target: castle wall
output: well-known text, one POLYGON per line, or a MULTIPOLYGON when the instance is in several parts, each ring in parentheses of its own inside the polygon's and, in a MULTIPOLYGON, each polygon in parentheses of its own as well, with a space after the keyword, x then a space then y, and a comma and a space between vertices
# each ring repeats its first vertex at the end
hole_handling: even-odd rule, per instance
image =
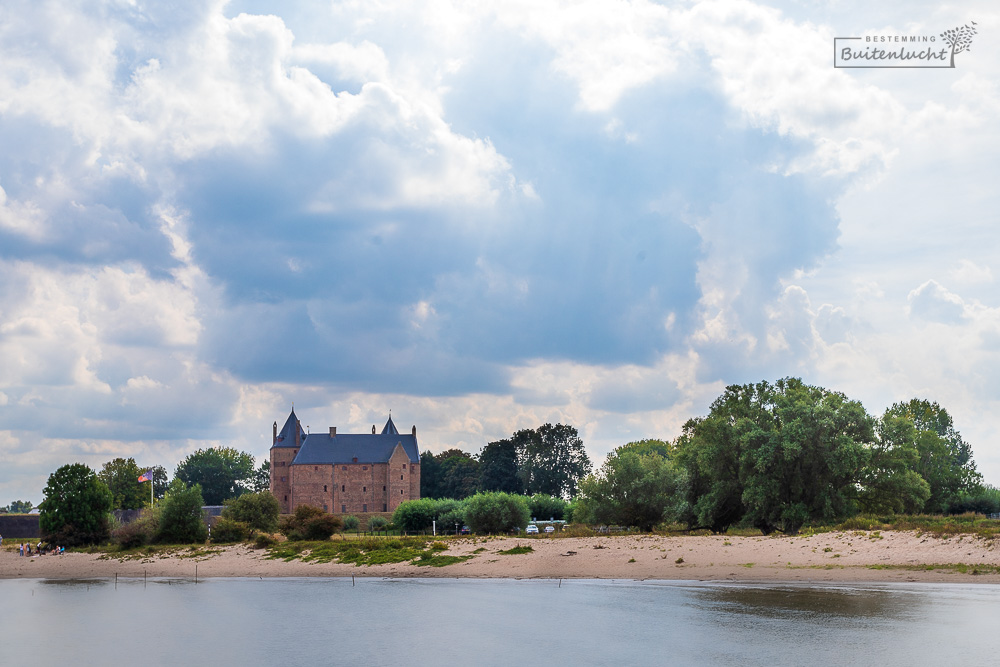
POLYGON ((310 505, 321 508, 325 511, 329 512, 333 511, 333 465, 306 465, 298 464, 290 467, 292 485, 290 498, 292 512, 298 505, 310 505))
POLYGON ((291 491, 291 463, 298 452, 299 448, 277 447, 272 447, 270 451, 270 491, 279 502, 282 513, 289 513, 293 511, 291 491))

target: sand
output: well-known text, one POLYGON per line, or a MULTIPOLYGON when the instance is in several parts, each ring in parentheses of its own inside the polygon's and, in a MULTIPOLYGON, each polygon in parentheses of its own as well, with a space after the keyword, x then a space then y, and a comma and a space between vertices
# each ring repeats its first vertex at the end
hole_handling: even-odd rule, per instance
POLYGON ((171 555, 125 560, 97 554, 69 553, 57 556, 19 557, 7 539, 0 555, 0 578, 74 578, 148 577, 195 578, 218 577, 384 577, 561 578, 775 582, 951 582, 1000 583, 1000 543, 969 536, 935 537, 908 532, 871 533, 859 531, 792 537, 666 536, 609 536, 578 538, 465 538, 449 542, 448 555, 465 555, 484 548, 470 560, 443 567, 418 567, 407 563, 360 567, 350 564, 287 562, 266 559, 266 550, 255 550, 245 545, 202 548, 197 556, 182 550, 171 555), (496 552, 520 545, 532 546, 533 552, 521 555, 503 555, 496 552), (989 571, 975 574, 977 568, 989 571))

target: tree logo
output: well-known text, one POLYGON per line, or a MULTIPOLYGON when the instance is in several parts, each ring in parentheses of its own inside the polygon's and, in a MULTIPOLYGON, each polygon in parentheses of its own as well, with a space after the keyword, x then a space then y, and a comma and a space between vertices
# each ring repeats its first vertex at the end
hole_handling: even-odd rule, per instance
POLYGON ((955 55, 970 50, 973 38, 977 33, 977 23, 971 20, 970 23, 945 31, 937 35, 915 35, 877 34, 860 37, 834 37, 834 68, 955 68, 955 55))
POLYGON ((970 50, 972 39, 977 33, 975 21, 971 21, 971 27, 967 24, 953 29, 944 31, 939 37, 951 46, 950 61, 950 69, 955 67, 954 61, 955 55, 970 50))

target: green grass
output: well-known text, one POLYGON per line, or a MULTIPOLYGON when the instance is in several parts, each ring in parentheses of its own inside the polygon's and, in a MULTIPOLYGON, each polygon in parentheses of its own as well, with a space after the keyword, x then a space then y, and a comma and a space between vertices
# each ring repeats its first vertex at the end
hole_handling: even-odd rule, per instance
POLYGON ((509 549, 505 550, 501 550, 496 553, 506 555, 520 555, 530 553, 534 551, 530 545, 519 545, 509 549))
POLYGON ((940 571, 963 574, 981 575, 986 574, 1000 574, 1000 565, 980 564, 973 565, 962 563, 945 563, 943 564, 901 565, 887 564, 876 564, 867 566, 868 569, 883 570, 926 571, 940 571))
POLYGON ((468 560, 474 556, 451 556, 438 553, 447 549, 447 544, 441 541, 423 537, 395 537, 383 538, 369 537, 360 539, 325 541, 288 541, 268 547, 267 559, 324 563, 335 562, 363 566, 409 562, 414 565, 440 567, 468 560))

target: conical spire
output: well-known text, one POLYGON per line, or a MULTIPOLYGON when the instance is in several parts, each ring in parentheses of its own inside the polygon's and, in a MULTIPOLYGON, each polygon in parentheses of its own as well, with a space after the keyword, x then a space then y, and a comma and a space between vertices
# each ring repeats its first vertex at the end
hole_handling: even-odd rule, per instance
POLYGON ((273 446, 282 447, 300 447, 305 437, 293 408, 281 429, 277 434, 273 446))
POLYGON ((392 420, 390 412, 389 418, 384 427, 381 433, 383 434, 400 435, 395 425, 392 420))

